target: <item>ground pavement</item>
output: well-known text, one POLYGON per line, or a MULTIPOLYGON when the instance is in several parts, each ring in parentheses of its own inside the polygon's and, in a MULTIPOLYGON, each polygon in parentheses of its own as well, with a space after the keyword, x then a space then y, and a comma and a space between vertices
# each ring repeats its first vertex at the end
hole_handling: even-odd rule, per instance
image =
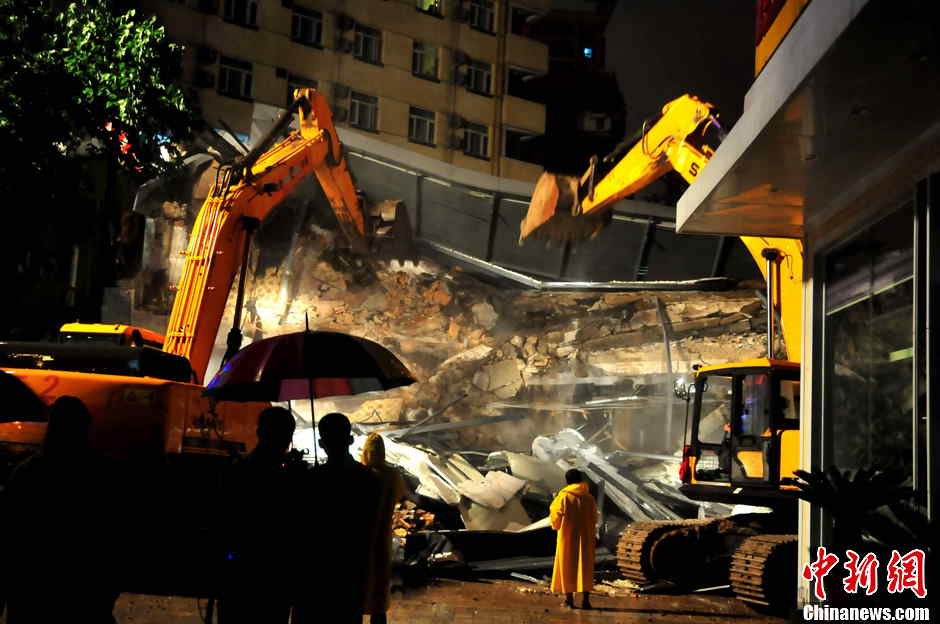
MULTIPOLYGON (((600 586, 601 591, 609 591, 610 595, 593 595, 593 611, 569 610, 561 607, 561 597, 547 593, 543 587, 529 583, 511 580, 467 581, 439 580, 428 586, 393 595, 389 621, 393 624, 462 624, 472 622, 482 624, 557 624, 575 622, 590 624, 639 623, 742 624, 765 623, 783 624, 784 620, 759 614, 730 596, 709 594, 675 595, 635 595, 630 590, 600 586)), ((115 610, 116 620, 121 624, 201 624, 206 602, 188 598, 123 594, 115 610)))

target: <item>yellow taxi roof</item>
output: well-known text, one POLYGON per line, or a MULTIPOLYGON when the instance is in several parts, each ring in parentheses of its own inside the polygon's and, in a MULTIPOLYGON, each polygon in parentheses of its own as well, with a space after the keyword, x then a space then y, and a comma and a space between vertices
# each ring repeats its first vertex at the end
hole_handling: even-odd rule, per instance
POLYGON ((60 332, 73 332, 96 333, 121 334, 130 326, 122 324, 88 323, 74 322, 63 324, 60 328, 60 332))
POLYGON ((125 334, 130 335, 134 330, 139 331, 143 339, 161 343, 164 341, 164 336, 156 332, 139 327, 124 324, 108 323, 88 323, 75 322, 63 324, 60 328, 60 332, 94 333, 95 334, 125 334))
POLYGON ((776 369, 799 370, 800 363, 787 360, 780 360, 765 358, 757 358, 748 360, 713 365, 703 366, 696 371, 696 374, 706 374, 721 371, 726 371, 731 372, 735 370, 759 368, 776 369))

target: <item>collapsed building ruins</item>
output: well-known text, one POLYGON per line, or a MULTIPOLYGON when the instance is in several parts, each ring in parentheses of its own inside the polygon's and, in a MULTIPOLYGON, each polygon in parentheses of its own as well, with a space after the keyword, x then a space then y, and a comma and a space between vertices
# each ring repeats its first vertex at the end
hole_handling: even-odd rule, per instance
MULTIPOLYGON (((649 289, 547 291, 510 288, 457 267, 416 256, 405 262, 354 257, 341 252, 330 224, 282 216, 304 210, 288 200, 259 233, 247 289, 242 330, 251 341, 309 328, 357 334, 385 345, 401 358, 420 382, 385 393, 315 400, 315 413, 346 412, 362 435, 377 430, 385 437, 389 461, 404 471, 414 495, 397 513, 398 559, 427 566, 464 567, 479 571, 535 569, 549 565, 554 541, 546 517, 552 495, 563 487, 563 469, 579 465, 599 488, 603 559, 613 560, 619 534, 628 521, 675 519, 727 513, 725 505, 695 503, 678 493, 677 457, 686 429, 686 404, 673 396, 673 382, 693 366, 757 357, 765 351, 763 304, 755 286, 727 284, 723 290, 677 290, 677 284, 650 284, 649 289)), ((178 275, 176 250, 186 243, 187 211, 168 201, 159 216, 148 218, 148 239, 141 276, 129 286, 138 288, 134 322, 161 328, 169 300, 154 293, 178 275)), ((311 449, 315 443, 309 407, 303 401, 291 406, 301 423, 294 446, 311 449)), ((235 314, 232 295, 217 340, 216 363, 235 314)))

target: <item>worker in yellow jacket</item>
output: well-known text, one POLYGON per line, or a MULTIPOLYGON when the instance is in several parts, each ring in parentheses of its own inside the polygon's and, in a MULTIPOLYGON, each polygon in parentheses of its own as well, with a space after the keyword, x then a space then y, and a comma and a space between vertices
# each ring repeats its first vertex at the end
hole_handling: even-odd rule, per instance
POLYGON ((362 456, 362 464, 369 468, 378 479, 380 484, 379 502, 377 510, 378 517, 374 523, 374 533, 369 557, 368 574, 365 591, 365 604, 364 613, 370 615, 371 624, 384 624, 387 620, 386 616, 390 603, 390 585, 393 511, 395 506, 406 494, 405 482, 398 470, 385 462, 385 448, 383 439, 378 433, 371 433, 365 443, 362 456))
POLYGON ((590 609, 590 592, 593 588, 593 580, 595 557, 597 510, 595 500, 582 473, 574 468, 565 473, 567 486, 560 491, 550 506, 550 524, 557 533, 556 551, 550 591, 566 594, 564 606, 574 609, 573 592, 583 592, 582 609, 590 609))

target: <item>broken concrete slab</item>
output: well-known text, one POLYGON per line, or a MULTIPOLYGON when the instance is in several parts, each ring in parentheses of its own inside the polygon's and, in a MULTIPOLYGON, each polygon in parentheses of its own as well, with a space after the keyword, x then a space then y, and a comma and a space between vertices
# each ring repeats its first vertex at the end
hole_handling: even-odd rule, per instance
POLYGON ((564 472, 553 463, 543 461, 535 457, 520 453, 504 452, 513 476, 523 479, 550 494, 556 493, 565 487, 564 472))
POLYGON ((474 375, 472 382, 479 389, 493 394, 502 399, 508 399, 514 397, 523 386, 523 380, 521 372, 525 365, 520 359, 505 359, 483 367, 474 375))
POLYGON ((474 502, 468 505, 460 504, 461 516, 467 529, 483 531, 499 531, 514 532, 529 526, 532 522, 518 498, 512 498, 501 509, 495 510, 474 502))
POLYGON ((470 308, 476 322, 485 329, 492 329, 495 325, 499 317, 494 307, 488 302, 484 301, 473 305, 470 308))

